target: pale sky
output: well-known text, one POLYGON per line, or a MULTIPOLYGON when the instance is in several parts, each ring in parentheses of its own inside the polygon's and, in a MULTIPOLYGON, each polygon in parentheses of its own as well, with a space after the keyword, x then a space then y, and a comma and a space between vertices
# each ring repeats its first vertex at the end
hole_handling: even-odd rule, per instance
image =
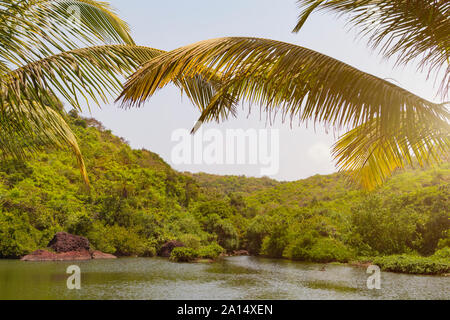
MULTIPOLYGON (((363 40, 355 41, 355 33, 348 33, 344 27, 344 21, 336 19, 333 15, 317 13, 312 16, 300 33, 296 34, 291 33, 299 11, 295 0, 180 0, 164 1, 142 0, 110 0, 109 2, 116 8, 120 17, 129 23, 132 29, 132 35, 137 44, 165 50, 170 50, 202 40, 228 36, 251 36, 279 40, 310 48, 345 62, 364 71, 389 80, 427 99, 434 100, 436 90, 432 82, 426 80, 426 75, 417 73, 413 66, 393 69, 394 61, 384 61, 380 56, 368 49, 363 40)), ((101 110, 94 107, 90 115, 99 120, 115 134, 125 138, 133 148, 145 148, 157 153, 177 170, 183 171, 260 176, 260 167, 253 165, 174 165, 171 161, 171 151, 176 143, 171 141, 171 136, 174 131, 181 128, 191 129, 199 115, 198 110, 185 98, 181 99, 179 91, 173 87, 167 87, 159 92, 140 109, 121 110, 114 104, 103 106, 101 110)), ((303 125, 278 122, 271 126, 280 130, 280 171, 270 178, 281 180, 297 180, 317 174, 327 174, 337 171, 330 155, 330 149, 336 138, 331 131, 328 135, 320 128, 307 128, 303 125)), ((257 129, 266 128, 266 121, 260 119, 259 112, 255 109, 251 116, 247 119, 247 111, 241 111, 238 118, 220 124, 214 123, 208 124, 204 128, 216 128, 223 131, 230 128, 257 129)))

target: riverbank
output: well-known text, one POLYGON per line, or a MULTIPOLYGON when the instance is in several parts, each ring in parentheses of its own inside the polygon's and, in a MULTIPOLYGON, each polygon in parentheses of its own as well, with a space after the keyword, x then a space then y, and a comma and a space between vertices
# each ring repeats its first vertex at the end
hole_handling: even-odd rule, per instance
MULTIPOLYGON (((315 256, 309 255, 310 259, 306 260, 294 259, 286 259, 286 260, 315 263, 320 263, 325 265, 338 264, 366 268, 371 265, 377 265, 383 271, 407 274, 428 275, 443 275, 447 276, 450 272, 450 248, 445 248, 437 251, 433 256, 428 257, 424 257, 416 255, 396 255, 386 256, 364 257, 343 261, 331 258, 329 261, 315 260, 315 256)), ((58 232, 52 239, 45 250, 37 250, 32 253, 21 258, 22 261, 75 261, 97 259, 115 259, 116 256, 96 250, 92 250, 88 239, 83 237, 73 235, 63 232, 58 232)), ((169 241, 162 246, 158 253, 160 257, 168 258, 171 262, 186 263, 213 263, 223 258, 235 256, 250 256, 249 252, 245 250, 237 250, 228 252, 222 247, 216 243, 204 246, 190 247, 179 241, 169 241)))
MULTIPOLYGON (((393 255, 391 256, 383 256, 367 258, 368 257, 361 257, 358 259, 344 263, 335 261, 324 263, 313 261, 300 261, 296 260, 296 262, 320 263, 325 266, 334 265, 342 265, 367 269, 371 265, 377 265, 384 272, 390 272, 402 274, 421 275, 450 276, 450 259, 431 257, 423 257, 411 255, 393 255)), ((195 255, 188 257, 185 252, 191 250, 184 250, 179 250, 184 254, 176 253, 177 258, 170 258, 171 261, 185 263, 212 263, 216 262, 220 259, 236 256, 241 256, 245 254, 223 254, 214 258, 202 258, 195 255)), ((295 261, 288 259, 279 258, 275 260, 295 261)), ((255 258, 259 256, 251 256, 255 258)))

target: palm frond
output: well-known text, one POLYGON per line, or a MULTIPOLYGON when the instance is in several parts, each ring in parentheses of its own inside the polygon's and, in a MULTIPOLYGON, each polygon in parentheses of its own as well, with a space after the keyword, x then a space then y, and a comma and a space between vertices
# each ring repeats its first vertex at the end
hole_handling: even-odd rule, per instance
POLYGON ((389 135, 380 135, 376 128, 376 123, 373 121, 362 125, 346 133, 339 140, 333 147, 333 154, 339 168, 349 174, 351 178, 367 190, 371 190, 379 186, 387 180, 395 170, 418 164, 419 166, 438 164, 448 152, 450 145, 450 127, 448 123, 435 118, 429 120, 426 124, 417 121, 417 126, 412 132, 410 128, 399 127, 389 135))
POLYGON ((89 106, 91 98, 95 103, 107 102, 108 97, 117 93, 122 87, 119 76, 127 76, 136 70, 139 65, 164 52, 156 49, 129 45, 106 45, 73 50, 50 56, 23 66, 5 75, 0 83, 3 102, 8 103, 13 109, 21 100, 38 101, 42 93, 62 96, 75 108, 81 109, 79 98, 83 98, 89 106))
POLYGON ((415 95, 402 88, 387 81, 361 71, 335 59, 309 49, 287 43, 264 39, 235 37, 237 38, 222 38, 203 41, 162 54, 147 63, 129 78, 119 99, 125 105, 141 105, 159 89, 176 79, 188 79, 201 75, 207 79, 217 75, 221 81, 221 86, 206 112, 213 113, 222 105, 216 102, 225 95, 229 95, 238 100, 244 100, 259 104, 262 109, 268 113, 281 113, 283 117, 297 117, 304 122, 310 120, 337 128, 357 126, 376 118, 380 128, 385 131, 403 121, 411 123, 410 119, 432 114, 438 117, 449 119, 446 109, 443 105, 430 102, 415 95), (217 108, 211 108, 215 103, 217 108))
POLYGON ((299 31, 313 11, 322 11, 333 12, 340 16, 346 17, 350 27, 358 29, 360 36, 367 37, 368 41, 372 48, 378 48, 383 55, 388 58, 396 55, 398 64, 407 64, 414 61, 418 61, 418 69, 427 68, 429 76, 435 71, 437 77, 441 77, 439 91, 444 100, 448 96, 450 85, 450 2, 446 0, 427 1, 423 0, 361 0, 357 1, 345 0, 298 0, 301 10, 298 23, 294 29, 294 33, 299 31))
POLYGON ((75 155, 84 181, 89 187, 89 181, 82 154, 78 145, 77 140, 72 132, 70 127, 59 113, 49 107, 27 107, 26 105, 34 103, 27 102, 22 105, 21 117, 16 117, 16 112, 12 113, 8 106, 4 106, 0 115, 0 159, 4 160, 13 158, 23 160, 30 159, 36 151, 40 151, 48 147, 56 147, 58 148, 69 147, 75 155))
MULTIPOLYGON (((109 97, 117 95, 122 89, 122 83, 120 76, 125 77, 136 71, 140 65, 164 53, 164 51, 151 48, 131 45, 107 45, 73 50, 48 57, 21 67, 7 74, 0 83, 2 94, 0 98, 13 109, 23 100, 38 101, 44 96, 62 96, 75 108, 81 109, 80 97, 89 106, 91 99, 95 104, 106 103, 109 97)), ((219 85, 219 80, 215 77, 211 80, 206 81, 203 77, 198 76, 189 79, 183 78, 175 79, 175 83, 189 98, 196 105, 203 111, 216 92, 215 87, 219 85)), ((227 106, 231 107, 229 102, 227 106)))
POLYGON ((122 89, 120 75, 125 76, 136 70, 140 64, 144 63, 162 52, 156 49, 126 45, 109 45, 73 50, 39 60, 4 74, 0 82, 0 101, 2 120, 2 149, 4 156, 11 156, 16 157, 30 155, 27 151, 33 150, 31 140, 38 146, 42 145, 38 138, 42 137, 46 144, 52 144, 59 147, 64 143, 72 149, 77 158, 83 176, 86 181, 86 171, 75 138, 66 124, 65 127, 62 118, 46 106, 57 96, 63 96, 75 107, 81 108, 79 98, 92 99, 97 103, 107 100, 108 94, 116 94, 122 89), (15 139, 19 136, 24 136, 19 140, 15 139), (9 133, 12 139, 7 139, 9 133), (36 132, 43 132, 37 136, 36 132))
MULTIPOLYGON (((8 108, 7 112, 1 107, 1 112, 5 113, 5 117, 19 120, 10 122, 12 126, 11 132, 18 131, 29 132, 29 126, 36 127, 40 122, 47 123, 52 116, 46 112, 45 106, 49 104, 54 96, 62 96, 75 108, 81 110, 81 98, 89 105, 91 100, 98 104, 107 102, 109 97, 117 95, 122 88, 122 82, 120 77, 126 77, 136 70, 138 66, 165 52, 156 49, 131 45, 106 45, 73 50, 48 57, 31 63, 5 74, 0 82, 0 102, 8 108), (34 100, 33 104, 27 103, 34 100)), ((189 79, 175 79, 175 83, 200 110, 204 110, 216 92, 215 88, 218 84, 218 80, 207 81, 200 76, 189 79)), ((57 131, 53 136, 48 135, 47 140, 55 139, 58 144, 57 131)), ((231 108, 232 100, 223 104, 231 108)), ((18 154, 11 150, 10 154, 18 154)), ((51 132, 51 126, 46 131, 51 132)), ((5 120, 5 126, 9 123, 5 120)))
POLYGON ((26 1, 0 0, 0 53, 0 57, 14 66, 19 67, 24 64, 53 55, 57 52, 67 51, 86 46, 93 46, 106 43, 135 44, 130 36, 128 25, 119 18, 107 3, 89 0, 30 0, 26 1))
POLYGON ((80 14, 80 25, 86 27, 92 32, 98 35, 103 42, 109 42, 113 41, 119 43, 123 42, 125 44, 134 45, 135 43, 130 34, 130 28, 128 24, 118 17, 114 9, 109 3, 105 2, 90 0, 41 0, 43 3, 47 2, 49 8, 53 14, 57 14, 63 17, 68 13, 73 15, 75 13, 69 9, 78 9, 80 14))
MULTIPOLYGON (((412 139, 412 133, 416 132, 419 138, 422 131, 416 124, 421 123, 425 125, 431 121, 448 123, 450 116, 446 106, 425 100, 392 83, 361 71, 337 60, 314 51, 291 44, 266 39, 248 38, 222 38, 204 41, 162 54, 143 65, 127 82, 119 99, 126 106, 140 105, 146 101, 158 90, 173 81, 201 76, 208 80, 215 76, 220 79, 219 89, 207 108, 203 110, 200 121, 223 120, 234 110, 221 103, 226 95, 233 100, 259 104, 260 108, 271 117, 281 113, 283 120, 287 118, 324 125, 338 129, 358 127, 370 122, 378 136, 390 137, 401 127, 408 135, 408 140, 412 139)), ((373 172, 372 177, 383 180, 392 166, 385 170, 377 172, 377 165, 382 163, 371 161, 369 167, 373 172)), ((343 168, 350 168, 352 165, 341 162, 343 168)))

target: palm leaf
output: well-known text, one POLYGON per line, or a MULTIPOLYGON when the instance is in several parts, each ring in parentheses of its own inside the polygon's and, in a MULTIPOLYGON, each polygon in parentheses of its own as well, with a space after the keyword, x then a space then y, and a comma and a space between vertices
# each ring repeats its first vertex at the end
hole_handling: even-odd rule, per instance
POLYGON ((0 0, 0 104, 2 157, 22 157, 31 155, 34 148, 50 144, 57 146, 68 145, 76 154, 83 175, 86 179, 86 171, 74 136, 65 122, 53 109, 58 106, 53 104, 54 96, 62 96, 76 108, 81 109, 79 99, 92 100, 97 103, 104 102, 108 94, 117 93, 121 87, 120 76, 127 76, 141 64, 159 53, 156 49, 136 47, 130 36, 128 25, 118 17, 108 3, 90 0, 0 0), (114 42, 127 45, 112 47, 102 47, 95 45, 114 42), (79 45, 91 47, 79 50, 79 45))
MULTIPOLYGON (((34 156, 36 151, 41 151, 49 146, 61 148, 68 146, 72 151, 75 154, 81 174, 87 186, 89 186, 89 181, 83 158, 76 139, 69 126, 61 115, 50 107, 43 108, 35 106, 34 108, 24 107, 20 118, 16 117, 11 113, 11 109, 5 105, 0 116, 0 158, 4 160, 12 157, 16 159, 24 160, 34 156)), ((27 105, 33 103, 24 103, 23 106, 27 105)))
MULTIPOLYGON (((7 106, 8 112, 0 108, 5 114, 3 126, 10 126, 9 132, 23 132, 30 136, 30 128, 39 127, 41 122, 47 124, 52 115, 47 112, 46 105, 51 104, 53 96, 62 96, 74 107, 81 110, 81 98, 90 106, 90 100, 97 104, 107 103, 109 97, 117 95, 122 88, 121 77, 127 76, 137 70, 138 66, 165 52, 156 49, 131 45, 106 45, 73 50, 48 57, 28 64, 5 74, 0 82, 1 90, 0 100, 3 106, 7 106), (17 121, 5 121, 9 118, 17 121), (34 101, 33 105, 26 102, 34 101), (27 115, 32 113, 32 117, 27 115)), ((215 88, 218 84, 217 80, 207 81, 200 76, 189 79, 175 79, 176 85, 187 95, 190 100, 203 111, 216 92, 215 88)), ((57 131, 52 135, 47 135, 48 140, 54 140, 55 144, 61 145, 61 141, 71 141, 66 138, 67 133, 62 135, 57 131)), ((18 152, 11 151, 10 154, 17 156, 18 152)), ((47 127, 46 131, 51 132, 53 127, 47 127)), ((231 101, 226 105, 230 107, 231 101)))
POLYGON ((358 1, 342 0, 299 0, 301 11, 298 23, 294 29, 294 33, 299 31, 313 11, 322 11, 333 12, 340 16, 345 16, 350 27, 358 29, 360 36, 367 37, 372 48, 378 48, 383 55, 388 58, 396 55, 398 64, 407 64, 413 61, 418 61, 418 69, 428 68, 429 77, 434 71, 437 77, 441 77, 439 91, 444 99, 448 96, 450 85, 450 71, 449 67, 450 55, 450 2, 446 0, 427 1, 421 0, 362 0, 358 1))
POLYGON ((389 135, 379 135, 374 121, 362 125, 348 132, 340 138, 333 148, 333 154, 340 169, 349 173, 353 180, 357 182, 367 190, 371 190, 385 182, 396 169, 403 168, 417 164, 421 166, 439 163, 448 152, 450 145, 450 127, 448 123, 435 118, 429 120, 425 125, 421 122, 417 122, 417 127, 412 131, 406 128, 400 127, 389 135))
POLYGON ((378 135, 389 137, 400 126, 409 132, 418 131, 417 123, 426 123, 431 120, 448 122, 449 115, 445 105, 433 103, 417 96, 398 86, 387 81, 361 71, 335 59, 314 51, 295 45, 272 40, 252 38, 222 38, 204 41, 162 54, 148 62, 129 78, 119 99, 126 106, 140 105, 150 98, 156 91, 176 79, 190 79, 200 75, 207 79, 218 77, 221 83, 219 90, 201 116, 200 121, 215 119, 224 120, 229 113, 222 111, 231 110, 220 102, 226 96, 256 104, 271 117, 281 114, 283 120, 288 117, 293 121, 296 117, 301 121, 330 126, 336 129, 357 127, 370 122, 376 129, 378 135))
MULTIPOLYGON (((80 96, 88 106, 91 99, 97 104, 108 102, 108 97, 116 95, 122 90, 122 84, 119 76, 128 76, 142 64, 164 53, 164 51, 151 48, 131 45, 107 45, 73 50, 48 57, 21 67, 7 74, 0 83, 2 90, 1 99, 13 108, 23 100, 39 101, 43 95, 47 98, 53 96, 63 96, 73 107, 81 109, 80 96)), ((198 76, 189 79, 183 78, 175 79, 175 83, 201 110, 205 109, 216 92, 214 88, 218 86, 219 82, 214 76, 212 80, 207 81, 202 77, 198 76)))
POLYGON ((221 89, 211 102, 207 112, 214 112, 211 107, 225 94, 260 105, 263 110, 273 114, 277 112, 285 116, 298 117, 303 121, 311 120, 316 123, 322 123, 338 128, 346 126, 355 127, 375 118, 382 129, 387 130, 398 125, 400 121, 410 122, 411 118, 433 115, 443 118, 448 116, 445 106, 427 101, 387 81, 361 71, 335 59, 303 47, 273 40, 237 37, 207 40, 160 55, 147 63, 129 78, 119 99, 125 105, 133 106, 142 104, 158 90, 175 79, 187 79, 200 75, 208 79, 215 76, 221 79, 221 89))
POLYGON ((93 46, 112 42, 134 44, 129 34, 129 28, 127 24, 119 19, 107 3, 88 0, 32 0, 26 1, 0 0, 0 27, 0 56, 9 63, 17 67, 55 54, 55 52, 61 52, 76 49, 80 46, 93 46), (76 22, 75 26, 70 22, 76 22))

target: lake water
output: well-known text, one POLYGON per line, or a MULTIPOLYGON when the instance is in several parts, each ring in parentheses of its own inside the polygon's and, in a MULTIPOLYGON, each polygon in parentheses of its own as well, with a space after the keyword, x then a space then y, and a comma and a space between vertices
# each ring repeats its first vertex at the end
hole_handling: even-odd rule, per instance
POLYGON ((328 265, 312 264, 248 257, 230 257, 218 262, 209 264, 183 264, 173 263, 161 258, 132 258, 112 260, 98 260, 74 262, 24 262, 16 260, 0 260, 0 299, 157 299, 218 300, 241 299, 412 299, 450 299, 450 277, 422 276, 388 273, 381 273, 381 290, 368 290, 366 284, 368 276, 365 269, 340 265, 328 265), (68 290, 66 284, 68 276, 66 272, 67 267, 75 264, 81 268, 81 290, 68 290))

